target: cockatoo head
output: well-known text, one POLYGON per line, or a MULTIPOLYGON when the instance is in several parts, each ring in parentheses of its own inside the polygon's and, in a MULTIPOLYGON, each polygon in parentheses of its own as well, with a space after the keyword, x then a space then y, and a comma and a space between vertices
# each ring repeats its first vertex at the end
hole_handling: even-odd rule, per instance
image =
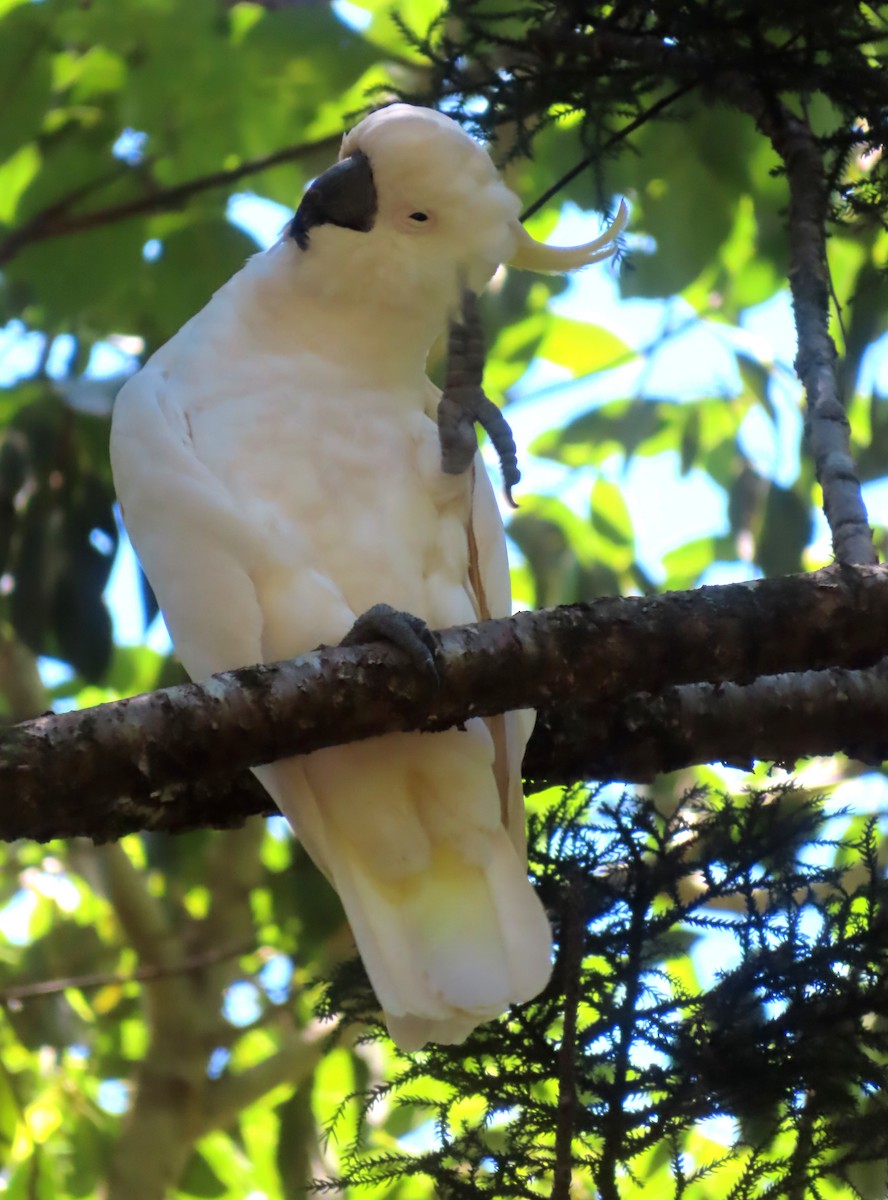
POLYGON ((435 110, 397 103, 369 115, 344 136, 338 163, 312 182, 287 230, 308 262, 313 257, 319 270, 324 259, 326 277, 346 278, 352 291, 405 308, 430 305, 445 312, 452 309, 463 285, 480 292, 500 263, 549 273, 571 270, 609 256, 614 250, 613 240, 625 223, 625 209, 601 238, 580 248, 556 248, 534 241, 519 223, 520 200, 505 184, 487 152, 454 121, 435 110))

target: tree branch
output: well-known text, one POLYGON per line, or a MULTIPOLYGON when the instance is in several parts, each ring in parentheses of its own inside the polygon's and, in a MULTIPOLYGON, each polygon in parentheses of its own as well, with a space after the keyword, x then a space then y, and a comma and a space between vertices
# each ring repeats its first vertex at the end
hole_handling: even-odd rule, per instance
MULTIPOLYGON (((749 770, 757 759, 787 766, 801 758, 841 753, 865 763, 878 764, 888 758, 888 662, 867 670, 851 671, 840 668, 763 677, 747 687, 731 684, 695 684, 666 689, 659 697, 645 692, 609 704, 557 704, 540 712, 524 759, 523 774, 530 790, 588 780, 651 781, 660 774, 711 761, 749 770)), ((278 810, 256 779, 246 770, 240 774, 176 781, 153 793, 146 785, 143 799, 154 815, 151 828, 173 832, 240 825, 252 815, 276 815, 278 810)), ((92 815, 85 805, 83 819, 93 837, 115 836, 111 822, 124 821, 122 833, 138 829, 128 801, 120 800, 109 814, 92 815)))
MULTIPOLYGON (((257 810, 256 798, 220 823, 219 803, 226 779, 246 766, 398 730, 440 730, 469 719, 520 707, 591 704, 601 713, 641 693, 659 696, 666 689, 704 682, 712 691, 666 698, 670 724, 686 718, 674 704, 696 709, 699 729, 706 729, 706 700, 722 693, 738 703, 720 684, 755 685, 780 705, 780 685, 761 678, 811 668, 869 669, 888 655, 888 567, 835 568, 817 573, 643 598, 610 598, 441 632, 441 676, 439 688, 417 674, 392 647, 325 648, 288 663, 253 667, 83 711, 46 716, 8 730, 0 738, 0 795, 8 798, 1 836, 43 838, 81 834, 103 839, 136 829, 181 827, 169 815, 170 784, 200 777, 198 815, 206 825, 230 824, 257 810)), ((565 772, 554 759, 547 767, 531 755, 531 775, 564 778, 565 772)), ((714 747, 712 731, 703 756, 692 761, 706 761, 714 747)), ((726 739, 730 719, 712 727, 726 739)), ((641 762, 652 765, 651 753, 644 748, 641 762)), ((819 693, 828 696, 830 683, 824 680, 819 693)), ((585 766, 575 777, 590 777, 585 766)), ((588 740, 588 727, 576 736, 588 740)))
POLYGON ((143 965, 126 974, 103 972, 37 981, 0 989, 0 1004, 19 1004, 23 1001, 61 993, 71 988, 89 990, 113 986, 123 987, 128 984, 150 982, 173 975, 202 971, 209 966, 241 957, 253 950, 253 941, 238 945, 229 945, 210 949, 190 956, 174 966, 143 965))
POLYGON ((571 783, 579 779, 616 779, 629 782, 649 782, 658 774, 706 762, 718 762, 748 770, 756 760, 790 766, 800 758, 841 753, 866 763, 879 764, 888 758, 888 660, 872 668, 854 671, 841 668, 764 676, 746 687, 730 683, 688 685, 670 688, 657 695, 643 692, 609 704, 560 705, 541 714, 524 759, 524 778, 536 786, 571 783))
POLYGON ((161 900, 150 892, 145 874, 136 868, 121 845, 112 844, 97 847, 95 853, 97 862, 108 897, 124 932, 144 965, 160 972, 158 978, 177 974, 183 954, 178 937, 169 920, 161 900))
POLYGON ((0 267, 9 262, 27 245, 108 225, 137 216, 179 208, 194 196, 208 190, 228 187, 242 179, 281 164, 298 160, 319 151, 337 148, 342 134, 334 134, 314 142, 287 147, 231 168, 205 175, 116 204, 79 213, 70 213, 71 204, 87 190, 81 188, 37 213, 23 225, 10 231, 0 242, 0 267))
POLYGON ((777 102, 753 114, 785 164, 790 197, 789 220, 790 252, 789 278, 798 344, 795 369, 805 389, 807 403, 806 430, 818 480, 822 486, 824 511, 831 530, 834 552, 839 563, 876 563, 877 559, 857 471, 850 450, 850 426, 839 390, 837 352, 829 331, 830 287, 826 242, 829 197, 821 149, 807 121, 794 115, 784 104, 777 102))

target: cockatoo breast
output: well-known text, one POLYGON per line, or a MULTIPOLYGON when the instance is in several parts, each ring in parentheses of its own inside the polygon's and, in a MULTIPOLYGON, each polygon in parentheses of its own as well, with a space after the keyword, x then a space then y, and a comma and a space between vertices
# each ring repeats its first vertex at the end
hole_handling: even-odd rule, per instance
MULTIPOLYGON (((228 325, 228 334, 220 337, 235 290, 255 289, 255 274, 249 268, 225 287, 183 333, 187 353, 177 353, 176 337, 153 360, 170 395, 187 397, 183 416, 196 456, 229 491, 246 517, 268 533, 295 565, 304 564, 336 584, 352 615, 382 600, 421 616, 435 628, 478 619, 465 590, 468 556, 466 525, 471 493, 470 476, 448 476, 441 471, 438 430, 433 417, 436 394, 421 370, 375 375, 380 366, 371 354, 342 353, 337 330, 325 329, 316 309, 312 323, 300 321, 298 312, 260 322, 254 315, 266 300, 254 295, 252 309, 238 296, 238 312, 253 311, 253 320, 228 325)), ((277 646, 280 656, 304 652, 321 640, 337 640, 347 632, 350 621, 321 615, 312 624, 314 643, 277 646)))

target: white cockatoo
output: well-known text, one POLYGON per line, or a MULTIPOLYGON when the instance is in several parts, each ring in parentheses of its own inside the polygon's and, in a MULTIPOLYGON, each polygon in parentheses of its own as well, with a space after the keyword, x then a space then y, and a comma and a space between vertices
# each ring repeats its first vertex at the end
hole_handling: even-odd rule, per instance
MULTIPOLYGON (((462 287, 480 290, 502 262, 542 272, 569 270, 609 256, 624 213, 601 238, 584 247, 558 249, 535 242, 518 222, 519 204, 484 150, 454 122, 435 111, 396 103, 363 119, 343 140, 338 164, 313 181, 280 241, 252 258, 120 391, 114 411, 111 450, 115 483, 129 534, 156 593, 179 657, 193 679, 246 665, 286 659, 342 639, 365 610, 383 601, 438 628, 511 613, 505 537, 491 485, 479 458, 460 474, 444 473, 436 416, 439 393, 425 375, 426 354, 457 309, 462 287)), ((527 878, 520 766, 529 728, 528 714, 513 712, 436 734, 393 734, 259 767, 255 772, 338 892, 393 1038, 404 1048, 462 1040, 476 1025, 539 993, 551 973, 551 935, 546 916, 527 878)))

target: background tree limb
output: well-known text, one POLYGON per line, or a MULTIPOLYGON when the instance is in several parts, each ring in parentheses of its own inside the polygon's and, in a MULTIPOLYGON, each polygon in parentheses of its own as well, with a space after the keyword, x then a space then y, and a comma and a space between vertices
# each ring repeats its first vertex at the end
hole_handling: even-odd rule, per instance
POLYGON ((71 212, 72 207, 89 191, 119 177, 118 173, 98 180, 94 184, 77 188, 37 213, 25 223, 13 229, 0 240, 0 267, 12 260, 25 246, 52 238, 62 237, 113 224, 137 216, 172 210, 183 206, 195 196, 205 191, 229 187, 241 180, 283 163, 296 161, 317 152, 336 148, 342 135, 336 134, 312 142, 289 146, 238 165, 164 188, 157 188, 127 201, 80 212, 71 212))

